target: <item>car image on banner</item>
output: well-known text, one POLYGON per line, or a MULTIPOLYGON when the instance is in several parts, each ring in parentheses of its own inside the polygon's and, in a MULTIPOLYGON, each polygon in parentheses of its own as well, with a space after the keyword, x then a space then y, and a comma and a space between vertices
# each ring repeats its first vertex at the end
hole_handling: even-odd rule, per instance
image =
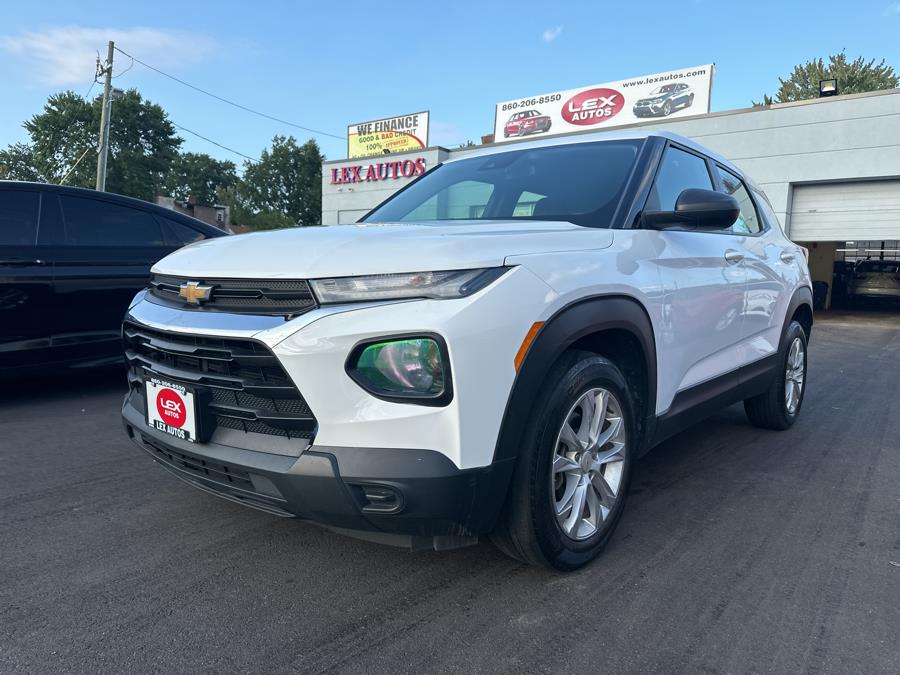
POLYGON ((609 128, 634 123, 646 118, 664 118, 708 113, 710 109, 710 96, 714 63, 674 71, 507 101, 496 105, 494 138, 497 143, 537 133, 555 135, 597 127, 609 128))
POLYGON ((667 117, 677 110, 690 107, 693 103, 695 96, 690 86, 682 81, 657 87, 648 97, 638 100, 633 109, 634 114, 639 117, 667 117))
POLYGON ((505 125, 503 133, 504 137, 517 136, 525 136, 533 133, 546 132, 550 130, 552 123, 551 118, 535 110, 527 110, 514 113, 509 119, 505 125))

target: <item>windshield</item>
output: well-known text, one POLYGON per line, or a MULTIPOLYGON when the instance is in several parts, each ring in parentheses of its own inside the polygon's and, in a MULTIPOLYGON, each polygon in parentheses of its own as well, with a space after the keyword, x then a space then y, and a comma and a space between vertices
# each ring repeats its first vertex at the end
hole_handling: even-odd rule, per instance
POLYGON ((627 140, 584 143, 524 149, 459 160, 442 165, 422 177, 369 214, 363 221, 371 223, 458 220, 534 219, 566 221, 591 227, 609 227, 643 140, 627 140))
POLYGON ((669 84, 658 87, 651 92, 651 95, 668 93, 675 90, 676 85, 672 84, 669 84))

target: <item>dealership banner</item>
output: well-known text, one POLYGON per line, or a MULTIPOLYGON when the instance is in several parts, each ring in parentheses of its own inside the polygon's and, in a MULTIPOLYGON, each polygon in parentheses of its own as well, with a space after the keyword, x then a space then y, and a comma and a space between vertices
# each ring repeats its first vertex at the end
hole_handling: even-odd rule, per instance
POLYGON ((422 112, 348 125, 348 159, 401 152, 415 151, 428 146, 429 111, 422 112))
POLYGON ((495 143, 525 137, 535 137, 619 126, 642 121, 708 113, 714 65, 710 64, 619 81, 521 98, 496 104, 495 116, 495 143))

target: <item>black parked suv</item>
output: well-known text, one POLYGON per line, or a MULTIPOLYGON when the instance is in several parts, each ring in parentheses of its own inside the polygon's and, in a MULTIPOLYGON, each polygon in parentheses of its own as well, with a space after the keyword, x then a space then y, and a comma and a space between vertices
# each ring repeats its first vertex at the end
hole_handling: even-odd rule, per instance
POLYGON ((148 284, 150 267, 158 260, 187 243, 226 234, 222 230, 185 215, 139 200, 86 189, 0 180, 0 375, 10 375, 44 366, 75 365, 100 365, 121 360, 120 323, 132 297, 148 284))

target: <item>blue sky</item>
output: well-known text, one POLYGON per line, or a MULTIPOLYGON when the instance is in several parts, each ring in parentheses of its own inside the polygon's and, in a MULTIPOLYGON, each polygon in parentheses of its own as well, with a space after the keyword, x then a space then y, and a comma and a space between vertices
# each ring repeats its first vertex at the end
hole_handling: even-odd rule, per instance
MULTIPOLYGON (((491 132, 496 101, 713 62, 717 63, 712 102, 713 111, 744 107, 777 89, 779 76, 786 76, 794 64, 845 49, 849 55, 883 58, 900 71, 900 0, 837 2, 769 2, 735 3, 707 0, 676 2, 564 2, 521 0, 514 2, 289 2, 174 2, 158 0, 152 3, 64 2, 5 3, 0 31, 0 71, 4 85, 0 101, 0 145, 27 139, 20 123, 38 111, 50 93, 70 88, 84 95, 92 83, 95 56, 112 37, 121 48, 166 72, 271 115, 342 136, 348 123, 428 109, 432 116, 431 144, 455 145, 491 132)), ((134 87, 165 108, 175 123, 255 157, 277 133, 292 134, 305 141, 304 132, 236 110, 185 88, 117 55, 117 87, 134 87)), ((185 133, 185 148, 241 162, 241 158, 185 133)), ((329 158, 345 157, 346 145, 339 139, 313 135, 329 158)))

